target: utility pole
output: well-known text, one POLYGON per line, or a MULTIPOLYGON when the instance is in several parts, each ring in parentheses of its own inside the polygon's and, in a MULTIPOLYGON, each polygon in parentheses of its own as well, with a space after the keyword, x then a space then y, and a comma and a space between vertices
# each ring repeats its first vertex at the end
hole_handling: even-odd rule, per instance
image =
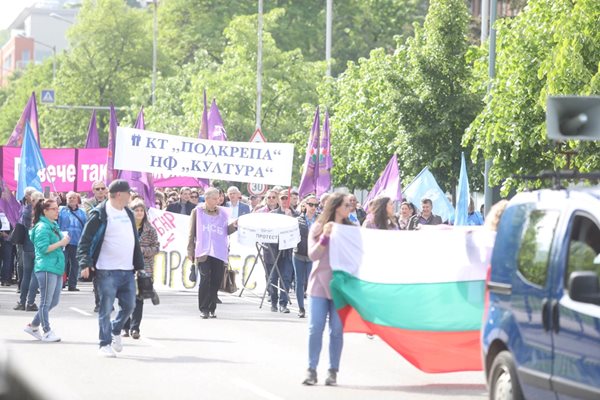
POLYGON ((154 107, 155 101, 156 80, 157 70, 157 39, 158 33, 157 12, 158 0, 153 0, 153 44, 152 67, 152 73, 151 102, 154 107))
MULTIPOLYGON (((497 13, 497 0, 491 0, 490 21, 489 25, 490 27, 489 54, 489 66, 488 73, 489 77, 488 88, 488 102, 491 97, 490 93, 491 91, 492 83, 495 77, 496 35, 495 25, 497 13)), ((486 216, 492 206, 493 198, 493 194, 492 189, 489 184, 489 172, 493 164, 493 160, 487 158, 485 159, 484 174, 484 209, 486 216)), ((484 2, 487 0, 481 0, 484 2)), ((482 27, 483 25, 483 19, 482 21, 482 27)))
POLYGON ((262 58, 263 32, 263 0, 258 0, 258 26, 257 30, 258 32, 257 55, 257 89, 256 112, 256 129, 261 129, 261 114, 262 92, 262 58))
POLYGON ((326 62, 327 66, 326 75, 331 77, 331 55, 332 33, 332 24, 333 4, 333 0, 326 0, 326 62))

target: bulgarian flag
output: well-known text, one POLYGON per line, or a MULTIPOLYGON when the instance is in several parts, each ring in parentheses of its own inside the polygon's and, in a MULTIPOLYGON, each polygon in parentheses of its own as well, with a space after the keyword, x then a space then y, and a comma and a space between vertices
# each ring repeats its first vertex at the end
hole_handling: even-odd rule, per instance
POLYGON ((423 229, 418 231, 393 231, 366 229, 336 224, 330 239, 330 260, 333 271, 331 286, 333 299, 344 326, 344 331, 377 335, 417 368, 430 373, 482 370, 480 331, 483 313, 487 257, 490 253, 490 236, 482 227, 472 228, 423 229))

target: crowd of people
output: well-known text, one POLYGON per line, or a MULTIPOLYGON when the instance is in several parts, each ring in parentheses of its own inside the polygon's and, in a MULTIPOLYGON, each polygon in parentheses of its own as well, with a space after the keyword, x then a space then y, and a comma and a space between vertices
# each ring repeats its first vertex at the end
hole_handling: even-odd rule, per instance
MULTIPOLYGON (((46 197, 34 188, 26 188, 19 221, 26 233, 20 243, 6 230, 0 235, 2 267, 0 275, 3 286, 18 282, 18 299, 14 309, 37 312, 24 331, 37 339, 48 342, 60 341, 60 337, 50 328, 49 312, 58 305, 62 289, 76 292, 79 280, 93 280, 95 307, 99 321, 99 355, 113 358, 123 348, 121 337, 139 339, 144 300, 136 290, 136 276, 143 273, 152 276, 154 257, 159 251, 158 234, 148 219, 148 211, 142 198, 132 191, 127 181, 117 179, 107 186, 103 181, 94 182, 91 192, 84 199, 76 191, 46 197), (120 307, 111 321, 115 299, 120 307), (40 307, 35 303, 38 292, 40 307)), ((191 216, 187 255, 199 272, 198 307, 202 319, 216 318, 217 296, 228 260, 228 236, 236 230, 238 218, 249 213, 277 213, 297 219, 301 239, 296 247, 279 251, 278 244, 263 244, 265 274, 272 312, 289 313, 289 289, 294 288, 299 311, 297 317, 309 319, 308 369, 304 385, 317 384, 317 369, 325 326, 329 321, 329 367, 325 385, 336 385, 343 342, 342 324, 334 306, 329 287, 332 271, 329 261, 329 239, 334 222, 374 229, 397 230, 416 230, 423 226, 449 223, 434 213, 432 200, 426 198, 421 200, 420 211, 409 201, 400 202, 397 213, 395 201, 388 197, 377 197, 363 208, 352 193, 327 193, 317 197, 313 194, 301 198, 296 190, 276 187, 268 190, 264 196, 243 196, 238 187, 232 186, 225 191, 217 187, 166 189, 156 190, 154 207, 170 212, 191 216), (308 299, 309 313, 304 300, 308 299), (278 273, 273 273, 276 262, 278 273)), ((472 199, 469 211, 469 225, 483 224, 481 213, 474 211, 472 199)))

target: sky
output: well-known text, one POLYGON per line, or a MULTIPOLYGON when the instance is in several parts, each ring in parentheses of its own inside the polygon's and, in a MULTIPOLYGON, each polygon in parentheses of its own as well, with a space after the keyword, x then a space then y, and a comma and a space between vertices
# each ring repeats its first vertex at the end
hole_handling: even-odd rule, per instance
POLYGON ((0 0, 0 30, 6 29, 10 25, 23 9, 34 4, 37 0, 0 0))

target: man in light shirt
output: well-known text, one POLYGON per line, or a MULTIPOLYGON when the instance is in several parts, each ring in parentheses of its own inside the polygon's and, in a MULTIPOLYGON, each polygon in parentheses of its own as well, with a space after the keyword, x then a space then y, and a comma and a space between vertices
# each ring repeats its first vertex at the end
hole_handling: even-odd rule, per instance
POLYGON ((88 278, 91 269, 95 269, 100 305, 99 314, 100 342, 99 355, 105 357, 116 357, 115 352, 123 351, 120 334, 124 324, 134 311, 136 290, 135 285, 134 270, 144 270, 144 263, 137 232, 133 213, 127 206, 130 199, 130 187, 127 181, 118 179, 109 184, 109 198, 100 204, 91 211, 80 240, 77 255, 83 278, 88 278), (115 297, 121 307, 114 320, 110 320, 115 297))
POLYGON ((241 197, 241 193, 239 189, 235 186, 230 186, 227 190, 227 195, 230 201, 226 202, 226 207, 230 207, 230 220, 236 219, 245 214, 250 213, 250 207, 246 204, 240 201, 241 197))

